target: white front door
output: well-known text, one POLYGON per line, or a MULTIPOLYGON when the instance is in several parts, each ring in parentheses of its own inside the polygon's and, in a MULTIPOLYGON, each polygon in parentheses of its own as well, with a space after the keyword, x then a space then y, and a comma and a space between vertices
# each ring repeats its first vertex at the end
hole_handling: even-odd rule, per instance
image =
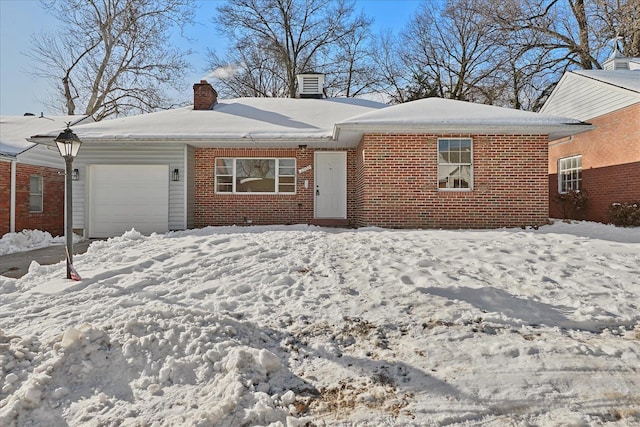
POLYGON ((133 228, 144 234, 149 234, 153 232, 163 233, 168 231, 168 192, 169 170, 168 165, 90 165, 89 170, 89 237, 103 238, 117 236, 133 228))
POLYGON ((347 202, 346 198, 347 176, 347 152, 325 152, 319 151, 315 153, 315 173, 314 177, 315 187, 315 218, 338 218, 343 219, 347 217, 347 202))

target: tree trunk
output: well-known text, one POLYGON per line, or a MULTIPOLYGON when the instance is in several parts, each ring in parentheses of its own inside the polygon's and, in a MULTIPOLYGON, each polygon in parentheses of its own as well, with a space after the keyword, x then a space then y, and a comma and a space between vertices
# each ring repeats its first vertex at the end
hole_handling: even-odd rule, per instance
POLYGON ((569 3, 578 25, 579 35, 579 44, 577 53, 580 59, 580 64, 583 69, 593 69, 593 64, 590 53, 589 32, 589 27, 585 9, 584 0, 576 0, 575 2, 570 0, 569 3))
POLYGON ((70 77, 66 76, 62 79, 64 90, 64 94, 66 103, 67 115, 75 115, 75 104, 73 100, 73 97, 71 93, 69 82, 69 78, 70 77))

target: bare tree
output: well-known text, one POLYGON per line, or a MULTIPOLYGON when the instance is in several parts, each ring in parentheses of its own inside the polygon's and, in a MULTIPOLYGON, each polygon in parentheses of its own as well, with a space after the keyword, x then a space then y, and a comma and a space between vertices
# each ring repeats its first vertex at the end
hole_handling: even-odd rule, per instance
POLYGON ((493 96, 488 96, 487 88, 496 86, 495 78, 500 64, 496 59, 501 57, 500 46, 492 44, 495 27, 481 15, 475 12, 475 0, 448 0, 442 9, 438 9, 430 2, 424 2, 418 12, 402 35, 404 50, 403 57, 406 68, 411 70, 410 75, 414 77, 414 83, 427 85, 425 93, 435 93, 438 97, 490 103, 493 96))
POLYGON ((611 39, 618 37, 623 41, 624 53, 634 55, 635 49, 640 47, 640 0, 479 0, 478 12, 500 29, 497 33, 510 53, 506 58, 511 67, 509 74, 511 78, 511 97, 515 101, 514 106, 538 111, 550 94, 564 72, 571 68, 592 69, 601 68, 601 63, 611 52, 611 39))
POLYGON ((267 51, 259 45, 251 45, 243 48, 234 50, 231 58, 222 59, 213 52, 209 52, 209 65, 213 71, 207 77, 213 79, 218 93, 226 97, 241 97, 245 96, 256 97, 283 97, 287 95, 287 85, 286 76, 282 71, 280 62, 269 55, 267 51))
POLYGON ((370 21, 367 20, 365 25, 356 28, 337 41, 336 48, 331 50, 329 62, 324 65, 323 69, 328 78, 326 88, 330 95, 337 96, 354 97, 372 92, 378 86, 375 75, 371 51, 371 34, 369 29, 370 21))
MULTIPOLYGON (((392 103, 402 103, 407 101, 411 98, 408 94, 408 88, 410 84, 411 78, 407 76, 412 72, 405 65, 400 57, 402 50, 402 45, 399 37, 395 36, 391 31, 388 30, 373 37, 371 46, 372 56, 375 69, 375 77, 380 92, 386 95, 392 103)), ((422 83, 421 79, 418 86, 422 83)))
POLYGON ((44 34, 34 37, 33 49, 29 56, 34 59, 36 75, 52 79, 63 100, 66 113, 72 115, 79 108, 84 114, 93 116, 96 121, 114 115, 124 115, 134 112, 145 112, 168 107, 168 102, 161 88, 169 86, 177 87, 178 82, 187 66, 185 56, 189 52, 181 52, 167 45, 168 32, 175 27, 180 27, 192 20, 192 0, 66 0, 62 1, 46 0, 42 4, 62 22, 61 30, 54 34, 44 34))
POLYGON ((595 9, 594 14, 599 25, 596 31, 596 35, 602 40, 620 40, 622 45, 621 52, 625 55, 631 57, 636 57, 640 56, 640 0, 595 0, 595 9))
MULTIPOLYGON (((221 69, 234 69, 237 73, 218 80, 216 84, 224 95, 226 90, 235 95, 280 96, 294 97, 296 93, 296 74, 307 71, 327 72, 323 69, 330 64, 340 47, 359 45, 358 35, 363 33, 370 23, 363 15, 354 15, 354 1, 342 0, 231 0, 217 7, 215 22, 223 33, 232 41, 229 57, 222 59, 213 54, 209 57, 214 79, 221 69)), ((351 86, 354 82, 347 79, 351 86)))
POLYGON ((561 70, 576 66, 583 69, 600 68, 597 52, 606 42, 594 38, 591 26, 593 18, 593 11, 588 8, 584 0, 540 0, 536 1, 520 0, 488 0, 482 9, 485 15, 499 25, 504 35, 517 34, 522 35, 517 39, 524 42, 520 47, 530 51, 535 51, 537 55, 552 58, 561 70))

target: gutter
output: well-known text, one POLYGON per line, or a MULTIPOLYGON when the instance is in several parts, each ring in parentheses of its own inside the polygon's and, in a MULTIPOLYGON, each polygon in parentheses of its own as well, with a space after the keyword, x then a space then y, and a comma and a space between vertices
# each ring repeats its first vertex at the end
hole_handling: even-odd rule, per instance
POLYGON ((338 139, 341 131, 357 132, 361 133, 418 134, 422 133, 427 134, 472 133, 498 135, 548 135, 550 141, 595 129, 595 126, 585 122, 547 125, 543 124, 493 124, 487 125, 467 123, 369 123, 337 123, 334 128, 334 139, 338 139))
MULTIPOLYGON (((180 138, 169 136, 134 137, 118 136, 92 137, 82 136, 80 132, 78 136, 83 143, 89 143, 98 145, 117 144, 125 145, 134 143, 147 144, 169 144, 180 145, 185 144, 200 148, 298 148, 301 144, 306 145, 310 148, 325 148, 329 143, 336 142, 330 135, 322 136, 285 136, 281 138, 266 138, 255 135, 248 134, 242 137, 233 137, 207 136, 188 138, 180 138)), ((31 136, 28 141, 38 144, 55 147, 54 136, 31 136)))

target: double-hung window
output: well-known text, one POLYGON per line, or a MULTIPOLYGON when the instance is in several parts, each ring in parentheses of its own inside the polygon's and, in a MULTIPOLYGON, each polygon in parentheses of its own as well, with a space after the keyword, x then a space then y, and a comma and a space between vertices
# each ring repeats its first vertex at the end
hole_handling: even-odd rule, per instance
POLYGON ((30 178, 29 203, 29 211, 33 213, 38 213, 43 212, 43 177, 38 175, 31 175, 30 178))
POLYGON ((581 186, 581 181, 582 179, 581 174, 582 170, 581 155, 558 159, 558 189, 559 193, 566 193, 572 191, 579 191, 581 186))
POLYGON ((438 188, 442 190, 471 190, 473 186, 472 151, 472 140, 469 138, 443 138, 438 140, 438 188))
POLYGON ((296 188, 296 158, 217 158, 215 165, 215 189, 217 193, 252 193, 295 194, 296 188))

